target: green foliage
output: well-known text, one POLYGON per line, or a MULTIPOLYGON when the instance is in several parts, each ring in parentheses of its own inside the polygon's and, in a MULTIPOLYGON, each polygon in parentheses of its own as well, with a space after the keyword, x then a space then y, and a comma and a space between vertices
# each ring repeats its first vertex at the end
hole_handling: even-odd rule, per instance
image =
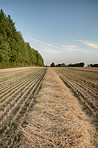
POLYGON ((49 66, 54 67, 55 67, 55 64, 53 63, 49 66))
POLYGON ((53 67, 84 67, 84 63, 80 62, 82 63, 77 63, 73 64, 65 65, 65 63, 55 65, 53 62, 50 66, 53 67))
POLYGON ((68 67, 84 67, 84 63, 76 63, 74 64, 69 64, 68 67))
POLYGON ((57 64, 56 67, 66 67, 65 63, 61 63, 63 64, 57 64))
POLYGON ((24 42, 23 38, 20 32, 17 31, 15 27, 15 24, 11 18, 9 14, 7 18, 3 11, 1 8, 0 15, 0 67, 7 67, 24 66, 33 66, 31 65, 40 66, 44 66, 44 62, 42 57, 38 52, 38 51, 31 48, 29 44, 29 43, 24 42))
POLYGON ((98 67, 98 64, 91 64, 89 65, 87 66, 89 67, 98 67))

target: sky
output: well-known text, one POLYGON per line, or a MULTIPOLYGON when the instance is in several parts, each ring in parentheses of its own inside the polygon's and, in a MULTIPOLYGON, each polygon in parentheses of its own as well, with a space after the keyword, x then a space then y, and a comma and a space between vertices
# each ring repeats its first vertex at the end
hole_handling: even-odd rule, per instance
POLYGON ((6 15, 11 15, 11 17, 15 23, 15 24, 17 31, 20 31, 25 41, 30 43, 30 46, 35 49, 41 54, 44 59, 45 65, 50 65, 53 61, 55 64, 62 63, 68 64, 73 63, 84 62, 87 66, 87 64, 91 64, 98 63, 98 0, 0 0, 0 9, 4 9, 3 10, 6 15))

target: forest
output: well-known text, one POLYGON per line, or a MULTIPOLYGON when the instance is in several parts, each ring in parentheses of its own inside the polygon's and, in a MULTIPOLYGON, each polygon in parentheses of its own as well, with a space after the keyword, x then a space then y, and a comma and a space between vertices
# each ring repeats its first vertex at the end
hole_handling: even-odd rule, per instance
POLYGON ((7 16, 5 15, 3 10, 1 8, 0 13, 0 68, 11 67, 29 66, 44 66, 44 61, 42 57, 38 51, 30 47, 29 43, 25 42, 23 38, 21 33, 20 32, 16 30, 15 24, 12 19, 10 15, 7 16))

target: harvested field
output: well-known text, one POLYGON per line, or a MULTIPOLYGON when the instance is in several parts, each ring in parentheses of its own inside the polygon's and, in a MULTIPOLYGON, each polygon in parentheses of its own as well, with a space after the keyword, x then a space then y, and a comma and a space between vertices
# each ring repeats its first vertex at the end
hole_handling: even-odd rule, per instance
POLYGON ((81 70, 84 71, 82 70, 92 72, 97 72, 98 74, 98 67, 68 67, 68 69, 70 69, 79 70, 77 71, 81 70))
POLYGON ((19 133, 17 130, 18 127, 23 125, 25 120, 27 117, 28 113, 32 108, 35 102, 35 97, 41 85, 43 77, 44 77, 46 69, 44 68, 29 67, 25 67, 23 68, 19 68, 1 69, 0 72, 0 148, 10 148, 14 147, 19 139, 19 133))
POLYGON ((94 126, 89 122, 91 122, 90 120, 82 110, 82 108, 77 99, 73 95, 70 91, 61 80, 57 74, 50 68, 49 67, 43 81, 42 88, 37 97, 37 102, 35 106, 34 107, 33 112, 30 113, 28 117, 28 123, 27 127, 24 128, 20 127, 22 134, 23 132, 23 136, 21 140, 21 148, 52 148, 50 147, 57 148, 95 148, 96 146, 96 131, 94 126))
POLYGON ((94 115, 92 116, 96 118, 94 119, 95 121, 97 116, 98 110, 98 68, 75 68, 71 67, 73 68, 54 68, 55 71, 60 77, 67 86, 71 88, 71 89, 75 94, 81 101, 84 105, 85 106, 89 109, 88 114, 94 115))

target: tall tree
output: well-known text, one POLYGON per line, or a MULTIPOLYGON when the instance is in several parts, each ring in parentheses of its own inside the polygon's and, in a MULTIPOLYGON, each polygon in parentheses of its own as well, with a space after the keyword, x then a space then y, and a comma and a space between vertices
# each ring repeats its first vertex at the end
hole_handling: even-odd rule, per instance
POLYGON ((36 65, 43 66, 44 64, 43 58, 42 57, 38 52, 38 51, 31 48, 29 44, 30 43, 25 43, 21 34, 21 33, 16 30, 15 25, 15 24, 11 18, 11 17, 9 14, 7 18, 3 11, 1 8, 0 13, 0 67, 14 66, 23 66, 36 65))

